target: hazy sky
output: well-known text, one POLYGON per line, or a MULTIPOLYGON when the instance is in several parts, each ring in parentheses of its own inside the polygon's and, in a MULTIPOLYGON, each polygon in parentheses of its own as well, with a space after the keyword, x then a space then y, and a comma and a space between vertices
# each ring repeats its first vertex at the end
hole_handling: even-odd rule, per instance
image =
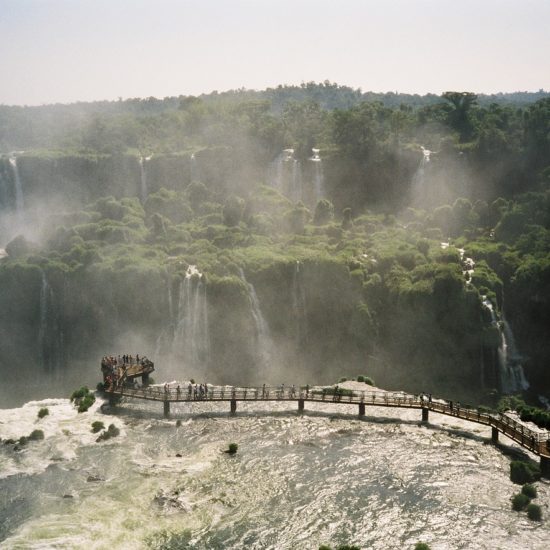
POLYGON ((275 85, 327 80, 372 91, 435 92, 462 90, 485 92, 550 89, 550 0, 150 0, 0 0, 0 104, 35 104, 84 100, 192 94, 243 87, 259 89, 275 85))

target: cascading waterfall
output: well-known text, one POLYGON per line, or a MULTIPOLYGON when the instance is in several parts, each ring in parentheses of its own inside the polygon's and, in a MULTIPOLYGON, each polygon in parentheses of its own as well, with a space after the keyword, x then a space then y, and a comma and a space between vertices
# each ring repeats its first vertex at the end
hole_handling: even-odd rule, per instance
POLYGON ((195 154, 193 152, 190 156, 190 176, 191 182, 198 181, 199 181, 199 176, 197 163, 195 154))
POLYGON ((301 263, 296 261, 293 275, 292 288, 292 305, 295 322, 296 340, 299 345, 307 340, 307 320, 306 297, 305 290, 303 286, 301 269, 301 263))
POLYGON ((40 305, 40 320, 38 337, 38 341, 41 363, 46 371, 53 372, 63 366, 64 348, 64 335, 59 323, 59 316, 54 293, 47 279, 46 273, 42 269, 41 274, 40 305))
POLYGON ((271 186, 278 190, 281 193, 290 197, 293 201, 297 202, 303 200, 303 192, 302 169, 300 161, 294 157, 294 149, 288 148, 283 150, 271 164, 269 168, 268 178, 271 186))
POLYGON ((528 389, 529 384, 525 376, 521 362, 521 358, 517 351, 514 338, 510 327, 503 317, 501 324, 499 323, 492 303, 486 296, 482 296, 482 305, 490 312, 492 325, 499 330, 500 338, 500 342, 497 353, 500 384, 502 393, 512 393, 528 389))
POLYGON ((12 168, 13 172, 14 185, 15 195, 15 201, 16 211, 18 216, 22 216, 24 208, 24 199, 22 187, 17 160, 15 156, 9 157, 9 162, 12 168))
POLYGON ((295 202, 301 201, 303 198, 303 188, 301 162, 297 159, 293 159, 292 164, 292 187, 290 193, 291 199, 295 202))
POLYGON ((182 357, 184 367, 196 369, 207 365, 210 354, 210 346, 208 324, 206 287, 202 275, 194 265, 190 265, 180 286, 177 319, 172 348, 175 354, 182 357))
POLYGON ((247 288, 251 306, 251 312, 255 323, 256 335, 256 347, 260 364, 259 374, 267 374, 271 363, 274 347, 269 326, 262 313, 259 300, 253 285, 247 281, 244 272, 241 267, 240 272, 241 278, 247 288))
POLYGON ((412 204, 417 206, 420 205, 424 205, 427 193, 425 177, 425 171, 426 167, 430 162, 431 151, 422 146, 421 149, 423 154, 418 167, 412 179, 412 187, 411 191, 412 197, 412 204))
POLYGON ((139 161, 140 167, 141 191, 141 199, 143 204, 147 200, 148 194, 147 173, 146 168, 146 164, 151 158, 151 156, 147 157, 140 157, 139 161))
POLYGON ((319 200, 323 198, 325 193, 324 188, 324 174, 323 169, 322 160, 319 155, 320 150, 313 148, 312 151, 313 156, 309 159, 313 164, 313 181, 314 201, 315 205, 319 200))

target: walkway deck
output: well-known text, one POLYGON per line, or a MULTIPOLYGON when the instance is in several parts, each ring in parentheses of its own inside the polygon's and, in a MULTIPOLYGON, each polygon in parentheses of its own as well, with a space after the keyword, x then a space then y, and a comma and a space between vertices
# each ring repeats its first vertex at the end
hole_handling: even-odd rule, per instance
POLYGON ((237 402, 255 402, 288 401, 297 402, 299 411, 303 411, 306 402, 341 404, 354 404, 358 406, 360 416, 364 415, 366 406, 418 409, 422 410, 422 421, 428 421, 429 411, 459 418, 492 427, 492 441, 498 441, 498 433, 502 433, 529 451, 541 458, 541 464, 550 465, 550 434, 545 431, 536 431, 504 414, 483 412, 479 410, 457 405, 443 400, 392 392, 339 390, 343 393, 334 396, 334 388, 330 387, 324 389, 315 387, 295 389, 287 387, 248 387, 242 388, 209 386, 205 396, 195 395, 193 386, 191 393, 187 388, 149 386, 135 389, 121 387, 109 389, 107 393, 113 402, 118 398, 129 398, 163 402, 165 417, 170 414, 170 403, 230 402, 232 413, 237 411, 237 402))

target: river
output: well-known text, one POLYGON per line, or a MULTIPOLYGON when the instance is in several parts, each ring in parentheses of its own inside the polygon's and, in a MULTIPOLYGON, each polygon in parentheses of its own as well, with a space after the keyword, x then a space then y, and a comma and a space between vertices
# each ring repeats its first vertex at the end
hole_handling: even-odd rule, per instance
MULTIPOLYGON (((354 544, 364 549, 412 549, 417 541, 427 542, 432 549, 547 549, 550 536, 550 522, 535 523, 511 509, 510 499, 520 488, 509 481, 509 457, 489 443, 490 428, 431 413, 429 425, 420 424, 420 411, 367 407, 367 417, 358 419, 356 406, 306 403, 306 413, 300 416, 292 403, 240 403, 237 415, 229 416, 227 403, 199 403, 172 405, 173 419, 163 419, 160 403, 124 404, 112 414, 103 413, 100 398, 88 413, 78 414, 67 399, 32 401, 17 409, 0 409, 0 438, 16 438, 39 428, 45 432, 44 441, 31 442, 18 452, 10 445, 0 444, 0 547, 4 549, 88 548, 99 549, 197 548, 317 549, 320 544, 354 544), (121 428, 119 437, 98 444, 90 428, 95 419, 121 428), (229 442, 237 442, 240 450, 232 456, 222 452, 229 442), (49 408, 49 415, 39 421, 36 414, 41 407, 49 408)), ((544 516, 549 516, 550 482, 536 483, 544 516)), ((506 449, 520 452, 514 444, 502 436, 506 449)))

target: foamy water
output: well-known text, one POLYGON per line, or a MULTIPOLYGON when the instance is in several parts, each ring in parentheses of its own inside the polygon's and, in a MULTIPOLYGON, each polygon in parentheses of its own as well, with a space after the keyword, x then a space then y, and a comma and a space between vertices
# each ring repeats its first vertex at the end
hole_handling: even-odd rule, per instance
MULTIPOLYGON (((202 403, 172 405, 174 419, 162 419, 160 403, 125 404, 114 415, 102 413, 99 401, 89 413, 78 414, 66 399, 27 403, 23 408, 0 411, 0 437, 15 439, 38 428, 45 432, 45 440, 30 443, 17 453, 11 445, 0 445, 0 547, 5 548, 198 548, 202 549, 229 548, 311 549, 323 544, 353 543, 365 549, 411 548, 421 539, 435 549, 474 548, 547 549, 550 530, 547 523, 534 523, 510 508, 510 497, 520 489, 509 481, 509 458, 489 443, 490 429, 432 413, 429 426, 419 424, 420 411, 367 408, 367 417, 358 420, 356 406, 306 403, 306 415, 297 414, 294 403, 240 403, 237 416, 228 416, 228 404, 202 403), (98 444, 90 426, 95 419, 121 428, 120 437, 98 444), (222 452, 232 440, 240 445, 234 457, 222 452), (37 411, 47 406, 51 414, 38 421, 37 411)), ((548 517, 550 501, 550 483, 539 481, 537 502, 548 517)))

